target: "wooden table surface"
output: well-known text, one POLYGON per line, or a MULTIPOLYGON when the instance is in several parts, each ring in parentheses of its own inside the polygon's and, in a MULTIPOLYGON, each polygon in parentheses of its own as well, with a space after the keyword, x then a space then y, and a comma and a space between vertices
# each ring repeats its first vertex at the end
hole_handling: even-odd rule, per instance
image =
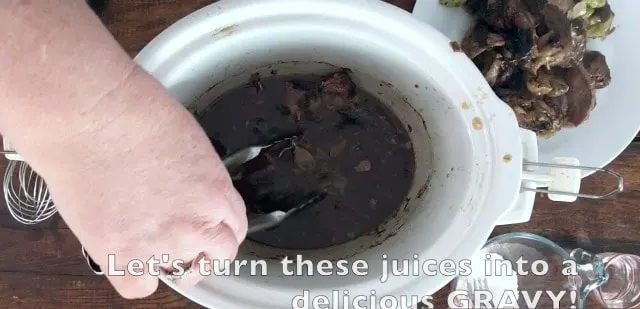
MULTIPOLYGON (((91 274, 80 254, 80 243, 58 216, 38 226, 23 226, 15 222, 7 212, 3 199, 0 208, 0 308, 159 308, 202 308, 162 285, 154 295, 146 299, 133 301, 125 300, 119 297, 104 278, 91 274)), ((495 233, 522 231, 536 233, 547 237, 568 248, 580 247, 595 252, 611 251, 640 254, 640 166, 640 143, 634 143, 609 167, 625 176, 625 191, 613 200, 599 201, 582 200, 571 204, 554 203, 539 196, 531 221, 525 224, 497 228, 495 233)), ((111 0, 104 8, 100 15, 110 30, 132 57, 161 31, 180 18, 212 2, 211 0, 162 0, 111 0)), ((583 191, 603 192, 611 182, 606 176, 594 176, 584 180, 583 191)), ((400 7, 410 11, 415 0, 388 0, 400 7)), ((446 300, 442 297, 436 297, 436 308, 446 307, 446 300)), ((0 170, 4 170, 5 161, 0 161, 0 170)), ((437 294, 446 295, 445 290, 437 294)))

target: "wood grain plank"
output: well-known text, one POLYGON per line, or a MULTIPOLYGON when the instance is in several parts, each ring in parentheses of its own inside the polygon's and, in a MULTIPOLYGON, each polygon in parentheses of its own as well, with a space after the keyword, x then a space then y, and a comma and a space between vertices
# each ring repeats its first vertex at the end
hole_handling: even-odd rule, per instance
POLYGON ((132 56, 138 53, 145 45, 166 28, 183 17, 207 5, 216 2, 211 0, 158 1, 140 1, 118 0, 110 0, 104 8, 100 16, 106 26, 126 51, 132 56))
MULTIPOLYGON (((110 0, 102 10, 100 17, 117 40, 128 53, 132 57, 136 55, 143 47, 162 31, 180 19, 197 10, 216 1, 214 0, 148 1, 110 0)), ((386 0, 384 1, 411 12, 415 4, 415 0, 386 0)))
POLYGON ((0 308, 25 309, 57 309, 61 308, 94 309, 150 309, 154 308, 171 309, 195 309, 204 308, 180 296, 162 284, 156 293, 148 298, 134 301, 121 298, 113 289, 107 280, 100 276, 78 276, 37 274, 14 272, 0 272, 0 308))
POLYGON ((0 272, 7 271, 15 272, 42 273, 53 275, 57 274, 66 275, 93 275, 84 260, 81 254, 81 246, 76 237, 72 234, 70 230, 17 230, 4 228, 0 230, 0 272))
MULTIPOLYGON (((31 225, 26 225, 21 223, 17 221, 7 212, 0 212, 0 228, 3 228, 15 230, 41 230, 45 229, 52 230, 68 230, 68 227, 59 214, 55 214, 54 216, 47 220, 37 224, 31 225)), ((4 211, 5 205, 3 200, 0 205, 4 211)))

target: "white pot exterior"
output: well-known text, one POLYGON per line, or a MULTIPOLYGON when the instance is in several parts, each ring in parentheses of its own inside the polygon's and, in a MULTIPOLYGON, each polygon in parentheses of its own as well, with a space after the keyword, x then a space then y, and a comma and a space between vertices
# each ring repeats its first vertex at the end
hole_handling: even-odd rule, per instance
MULTIPOLYGON (((466 260, 484 244, 500 217, 514 205, 520 189, 522 150, 520 134, 513 112, 495 96, 481 74, 464 54, 453 50, 448 39, 408 13, 385 3, 371 0, 268 0, 231 0, 210 5, 188 16, 159 35, 136 57, 136 61, 167 87, 172 94, 186 105, 202 107, 225 91, 246 81, 254 71, 267 76, 272 69, 280 74, 328 71, 334 66, 351 68, 357 84, 384 99, 405 123, 413 127, 411 135, 417 155, 417 172, 409 203, 378 231, 332 249, 303 252, 308 259, 346 258, 350 261, 362 259, 369 263, 368 276, 282 276, 277 255, 300 253, 273 250, 248 242, 241 248, 239 259, 256 259, 255 255, 271 257, 268 276, 246 276, 211 277, 196 287, 188 290, 170 285, 191 299, 209 308, 276 309, 291 308, 291 299, 309 289, 312 295, 331 295, 333 290, 348 290, 351 298, 360 295, 369 296, 372 289, 378 296, 425 295, 436 292, 454 277, 442 275, 398 276, 381 283, 381 256, 386 253, 390 259, 413 260, 415 253, 422 260, 466 260)), ((350 304, 342 304, 335 308, 350 308, 350 304)))

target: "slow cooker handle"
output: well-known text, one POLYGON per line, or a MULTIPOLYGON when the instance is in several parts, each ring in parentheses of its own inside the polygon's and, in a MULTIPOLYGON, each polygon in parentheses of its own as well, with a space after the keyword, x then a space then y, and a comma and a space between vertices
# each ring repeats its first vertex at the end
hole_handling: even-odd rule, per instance
POLYGON ((523 180, 528 180, 538 184, 537 188, 521 188, 522 191, 527 191, 539 193, 546 193, 551 200, 565 202, 575 202, 577 198, 598 199, 605 199, 617 195, 623 191, 624 183, 624 178, 619 174, 610 170, 592 167, 580 166, 578 158, 568 158, 561 157, 552 159, 552 163, 523 162, 523 166, 528 167, 543 167, 552 169, 549 173, 543 173, 523 172, 523 180), (580 193, 581 175, 581 171, 592 171, 598 173, 605 173, 615 177, 617 181, 617 186, 609 192, 602 194, 590 194, 580 193))
POLYGON ((536 134, 530 130, 520 129, 520 136, 523 149, 522 164, 521 195, 525 194, 532 195, 535 199, 535 193, 545 193, 550 200, 562 202, 575 202, 578 198, 597 199, 603 199, 612 197, 623 191, 624 178, 619 174, 613 171, 601 168, 582 166, 577 158, 567 157, 557 157, 552 159, 552 162, 539 162, 538 157, 538 147, 536 134), (610 191, 603 194, 591 194, 581 193, 580 189, 582 177, 582 171, 588 171, 596 173, 605 173, 613 176, 616 180, 616 187, 610 191))
POLYGON ((623 191, 624 178, 614 171, 600 168, 580 166, 578 158, 554 158, 551 163, 538 162, 538 147, 536 133, 521 128, 520 137, 522 148, 522 170, 520 194, 512 207, 502 215, 496 225, 507 225, 528 222, 532 213, 537 193, 545 193, 551 201, 574 202, 577 198, 598 199, 610 198, 623 191), (597 173, 607 173, 616 179, 616 187, 605 194, 588 194, 580 192, 580 188, 582 176, 581 171, 591 171, 597 173))

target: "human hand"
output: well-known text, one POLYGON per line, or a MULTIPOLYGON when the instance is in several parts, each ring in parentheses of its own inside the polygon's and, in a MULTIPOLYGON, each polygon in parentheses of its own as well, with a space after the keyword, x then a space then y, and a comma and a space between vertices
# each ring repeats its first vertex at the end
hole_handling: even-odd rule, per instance
MULTIPOLYGON (((111 283, 124 298, 146 297, 157 289, 158 281, 152 270, 146 269, 143 276, 133 276, 127 271, 127 264, 134 259, 146 263, 152 256, 163 263, 158 265, 163 273, 172 271, 172 261, 182 260, 188 264, 201 258, 224 260, 233 259, 246 234, 247 226, 244 203, 235 189, 223 164, 201 127, 185 109, 167 95, 157 84, 137 68, 124 87, 113 92, 128 98, 129 89, 149 94, 150 101, 129 105, 123 111, 116 107, 120 104, 111 101, 97 113, 89 113, 86 118, 88 128, 74 138, 73 145, 64 146, 69 156, 33 160, 34 166, 46 180, 61 215, 79 239, 93 260, 100 266, 111 283), (125 270, 124 277, 108 270, 125 270), (168 255, 169 259, 162 262, 162 255, 168 255)), ((180 285, 193 285, 202 278, 196 264, 193 275, 175 281, 180 285)))
MULTIPOLYGON (((244 203, 232 184, 230 177, 203 130, 191 115, 154 79, 137 67, 83 0, 56 0, 52 1, 6 1, 0 3, 0 38, 7 43, 0 47, 4 73, 0 80, 0 108, 0 132, 33 169, 45 179, 60 214, 93 259, 106 273, 107 277, 121 295, 127 298, 145 297, 156 290, 159 280, 147 269, 143 276, 117 276, 109 273, 109 268, 125 269, 130 260, 147 260, 169 254, 169 262, 157 265, 170 272, 171 261, 181 259, 188 263, 204 253, 210 259, 230 259, 234 257, 247 229, 244 203), (108 265, 110 253, 115 257, 115 265, 108 265)), ((201 278, 196 276, 175 282, 186 285, 193 284, 201 278)))

